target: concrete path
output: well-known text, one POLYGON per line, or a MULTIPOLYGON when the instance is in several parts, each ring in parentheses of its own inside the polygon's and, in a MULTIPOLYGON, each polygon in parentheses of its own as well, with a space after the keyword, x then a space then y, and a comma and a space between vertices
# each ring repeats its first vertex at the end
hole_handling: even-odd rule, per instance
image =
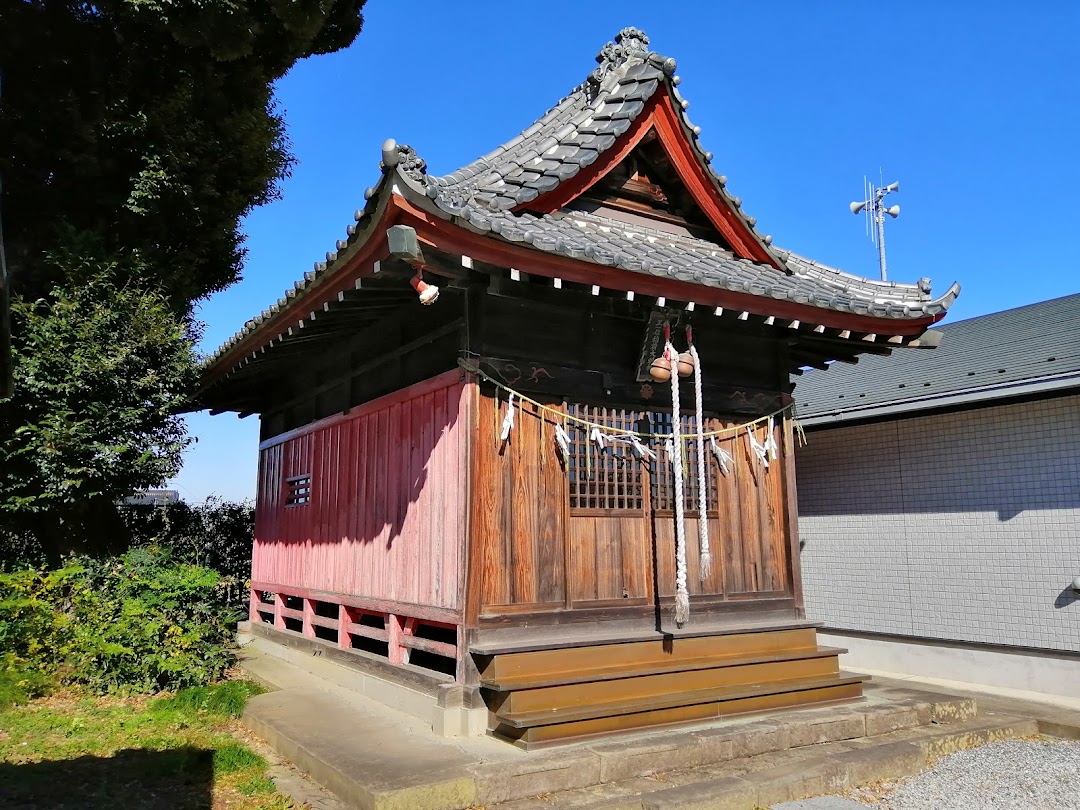
POLYGON ((476 764, 476 759, 455 746, 443 744, 406 731, 399 722, 359 708, 319 689, 287 689, 253 697, 244 719, 249 728, 350 806, 385 808, 467 807, 475 803, 476 789, 472 779, 465 775, 465 766, 476 764))
POLYGON ((974 688, 969 684, 936 680, 932 682, 916 678, 892 678, 884 676, 876 676, 868 685, 870 693, 875 691, 896 694, 906 692, 915 693, 931 691, 954 695, 976 700, 982 713, 1021 716, 1038 721, 1040 733, 1064 739, 1080 739, 1080 707, 1077 702, 1063 698, 1059 701, 1049 695, 1037 700, 1004 695, 999 691, 982 691, 974 688), (943 683, 950 683, 946 688, 943 683))

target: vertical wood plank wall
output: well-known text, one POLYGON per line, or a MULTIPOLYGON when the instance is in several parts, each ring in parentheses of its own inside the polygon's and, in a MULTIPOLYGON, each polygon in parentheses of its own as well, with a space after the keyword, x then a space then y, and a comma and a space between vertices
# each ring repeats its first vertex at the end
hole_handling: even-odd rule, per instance
POLYGON ((471 531, 479 581, 469 587, 479 587, 480 605, 529 605, 556 609, 566 605, 565 546, 567 499, 566 478, 554 450, 554 422, 538 417, 536 408, 526 403, 517 417, 510 441, 501 447, 498 438, 502 416, 492 396, 478 393, 476 423, 473 448, 474 496, 471 531))
MULTIPOLYGON (((671 512, 654 512, 648 504, 639 514, 621 510, 572 510, 568 505, 568 481, 555 450, 553 421, 539 418, 530 404, 520 410, 508 444, 497 441, 506 399, 499 408, 489 390, 478 390, 472 463, 474 498, 471 529, 477 607, 480 615, 650 603, 657 589, 662 597, 675 595, 675 527, 671 512)), ((773 434, 782 453, 767 469, 752 459, 745 432, 719 441, 733 458, 731 474, 717 477, 716 509, 707 515, 713 563, 711 577, 700 582, 697 517, 685 519, 690 593, 735 601, 792 596, 787 495, 791 440, 785 438, 786 422, 777 419, 773 434)), ((738 424, 731 420, 709 420, 708 430, 738 424)), ((759 441, 766 437, 763 425, 756 430, 759 441)))
MULTIPOLYGON (((700 579, 697 518, 686 519, 686 536, 689 592, 693 595, 705 594, 724 595, 732 599, 783 595, 790 590, 787 513, 784 506, 786 496, 786 468, 794 462, 786 453, 788 446, 783 440, 785 425, 778 419, 774 427, 774 438, 783 452, 767 469, 752 459, 745 431, 718 439, 718 443, 732 458, 730 475, 718 477, 717 511, 709 517, 709 532, 713 574, 703 584, 700 579)), ((660 595, 674 596, 675 558, 674 523, 670 516, 656 515, 656 525, 660 595)), ((707 428, 713 430, 738 424, 728 419, 708 419, 707 428)), ((758 441, 766 437, 764 426, 757 426, 758 441)), ((716 463, 710 456, 708 463, 716 463)))
POLYGON ((466 507, 466 389, 461 371, 452 371, 353 409, 349 414, 328 419, 264 442, 261 447, 252 579, 256 582, 298 587, 381 600, 459 610, 462 604, 462 578, 466 507), (311 474, 311 502, 290 507, 287 503, 289 477, 311 474))

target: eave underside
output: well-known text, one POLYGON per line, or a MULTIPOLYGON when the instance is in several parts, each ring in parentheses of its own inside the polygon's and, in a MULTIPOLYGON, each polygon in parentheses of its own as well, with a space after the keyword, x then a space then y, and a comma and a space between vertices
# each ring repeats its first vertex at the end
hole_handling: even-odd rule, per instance
POLYGON ((849 329, 859 319, 849 316, 833 326, 815 322, 840 315, 809 307, 800 308, 801 319, 780 313, 780 302, 743 296, 757 311, 709 302, 712 290, 668 279, 622 273, 620 280, 639 290, 614 287, 610 276, 596 277, 596 266, 585 262, 568 262, 579 271, 576 275, 567 268, 542 268, 547 274, 528 271, 526 262, 488 261, 477 256, 492 241, 447 224, 449 228, 460 232, 465 250, 446 251, 428 242, 424 247, 427 278, 442 288, 440 299, 431 307, 422 307, 407 280, 416 271, 406 263, 384 257, 354 271, 355 279, 328 285, 328 296, 312 292, 293 307, 292 315, 305 314, 286 327, 284 314, 247 337, 240 359, 222 358, 214 365, 219 371, 229 362, 229 372, 208 379, 197 403, 203 407, 249 415, 282 406, 283 397, 293 399, 319 392, 289 390, 286 382, 325 357, 338 354, 352 375, 378 375, 384 364, 414 352, 422 352, 435 341, 455 341, 454 353, 467 348, 462 333, 468 295, 494 295, 540 306, 558 307, 583 313, 602 312, 646 324, 651 313, 660 310, 681 323, 692 323, 697 330, 726 329, 768 336, 783 346, 791 374, 806 368, 825 368, 833 361, 855 363, 861 354, 887 354, 896 347, 915 345, 928 323, 874 320, 849 329), (416 325, 422 320, 431 325, 426 333, 394 332, 400 323, 416 325), (387 343, 370 357, 356 357, 356 345, 381 345, 387 343), (908 334, 898 335, 881 331, 881 324, 904 328, 908 334))

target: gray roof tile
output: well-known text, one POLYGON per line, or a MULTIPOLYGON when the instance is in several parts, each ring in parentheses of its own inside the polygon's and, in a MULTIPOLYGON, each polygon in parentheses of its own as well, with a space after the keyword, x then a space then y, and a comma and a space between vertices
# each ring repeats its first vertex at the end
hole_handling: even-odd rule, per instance
POLYGON ((689 281, 695 284, 815 306, 825 309, 898 318, 926 317, 934 306, 942 306, 957 295, 955 287, 935 302, 924 298, 915 285, 887 284, 853 276, 791 254, 801 271, 788 275, 779 274, 775 269, 731 256, 706 240, 671 234, 578 211, 541 215, 490 212, 491 230, 511 241, 526 243, 537 249, 629 270, 689 281), (848 280, 842 292, 831 293, 820 281, 841 276, 848 280))

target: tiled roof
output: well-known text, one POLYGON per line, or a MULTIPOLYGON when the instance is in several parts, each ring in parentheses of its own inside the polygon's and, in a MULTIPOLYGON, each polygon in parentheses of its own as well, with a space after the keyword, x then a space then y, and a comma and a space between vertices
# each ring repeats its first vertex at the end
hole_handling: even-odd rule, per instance
POLYGON ((274 305, 249 321, 207 361, 208 367, 294 301, 320 285, 361 243, 382 236, 371 231, 390 192, 400 193, 438 216, 479 234, 591 263, 830 310, 902 320, 923 319, 943 313, 960 293, 956 283, 941 296, 932 299, 927 278, 916 284, 880 282, 849 274, 791 253, 770 248, 772 239, 757 232, 756 219, 743 213, 741 200, 726 191, 727 179, 707 168, 718 193, 782 270, 735 256, 720 245, 578 211, 538 215, 512 210, 552 190, 594 162, 622 136, 656 93, 669 93, 703 167, 713 159, 698 143, 699 129, 684 115, 688 103, 678 94, 674 60, 648 50, 648 37, 638 29, 626 28, 597 55, 598 66, 584 82, 520 135, 483 157, 447 176, 428 176, 426 164, 411 147, 387 141, 383 148, 382 175, 377 185, 365 191, 366 206, 357 211, 345 237, 274 305))
POLYGON ((864 356, 857 365, 832 364, 828 370, 809 372, 797 379, 794 393, 800 417, 811 424, 867 418, 909 411, 916 411, 1024 394, 1040 388, 1080 387, 1080 293, 940 326, 941 344, 932 351, 917 350, 895 353, 892 357, 864 356))
MULTIPOLYGON (((646 103, 656 94, 669 94, 702 164, 710 165, 713 156, 699 145, 698 137, 702 131, 685 116, 690 103, 679 94, 675 60, 648 50, 649 37, 637 28, 625 28, 595 57, 599 65, 586 80, 523 132, 496 149, 455 172, 442 177, 430 177, 412 170, 411 176, 424 184, 427 195, 444 211, 457 217, 476 207, 502 212, 528 203, 578 174, 614 145, 646 107, 646 103)), ((735 210, 741 209, 742 200, 726 192, 727 178, 708 169, 723 199, 735 210)), ((739 216, 765 247, 772 239, 757 233, 754 219, 739 211, 739 216)))
POLYGON ((943 298, 933 299, 915 285, 891 285, 857 277, 789 253, 782 253, 788 260, 789 274, 779 272, 773 267, 734 257, 731 252, 703 239, 673 234, 589 213, 571 211, 539 216, 527 213, 514 214, 504 211, 489 211, 473 205, 466 210, 461 223, 480 233, 492 233, 507 241, 528 244, 541 251, 630 271, 757 296, 856 314, 899 319, 936 315, 945 311, 958 292, 952 290, 943 298))

